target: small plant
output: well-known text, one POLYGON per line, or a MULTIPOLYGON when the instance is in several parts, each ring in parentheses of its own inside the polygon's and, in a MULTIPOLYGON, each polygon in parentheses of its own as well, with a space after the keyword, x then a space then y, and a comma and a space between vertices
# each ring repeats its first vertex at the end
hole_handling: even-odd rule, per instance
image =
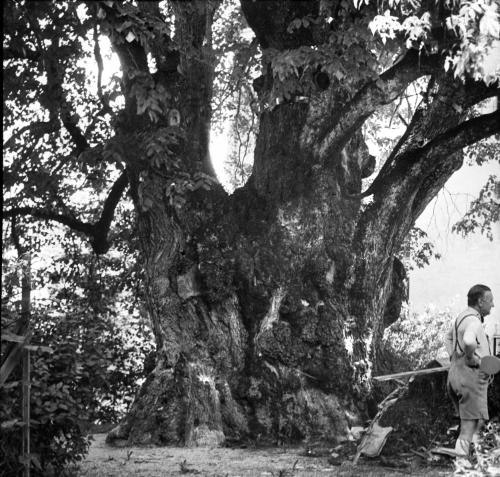
POLYGON ((298 462, 298 458, 293 465, 291 469, 280 469, 276 472, 278 473, 273 473, 273 476, 280 477, 291 477, 295 474, 295 470, 298 462))
POLYGON ((184 461, 179 464, 180 468, 180 472, 183 474, 199 474, 200 472, 198 470, 190 468, 189 467, 185 458, 184 461))

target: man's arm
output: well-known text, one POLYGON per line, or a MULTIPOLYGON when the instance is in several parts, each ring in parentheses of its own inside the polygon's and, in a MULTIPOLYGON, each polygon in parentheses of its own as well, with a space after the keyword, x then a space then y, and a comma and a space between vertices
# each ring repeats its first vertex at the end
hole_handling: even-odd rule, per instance
POLYGON ((479 366, 481 360, 474 353, 478 346, 477 338, 478 334, 478 330, 477 328, 481 326, 478 320, 474 320, 474 321, 468 324, 464 332, 463 338, 464 346, 464 350, 466 357, 466 364, 469 366, 479 366))
POLYGON ((450 327, 445 336, 445 347, 448 354, 451 357, 453 353, 453 327, 450 327))

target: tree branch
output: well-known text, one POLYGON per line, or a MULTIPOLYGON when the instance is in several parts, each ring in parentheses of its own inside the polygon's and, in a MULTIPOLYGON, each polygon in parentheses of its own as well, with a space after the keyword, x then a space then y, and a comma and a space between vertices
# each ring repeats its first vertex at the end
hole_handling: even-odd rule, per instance
POLYGON ((94 34, 94 54, 98 68, 97 83, 97 93, 100 100, 103 106, 104 112, 111 112, 108 98, 104 96, 102 89, 103 60, 100 49, 99 40, 98 27, 97 22, 94 25, 93 36, 94 34))
POLYGON ((72 139, 75 146, 75 150, 74 152, 77 156, 91 147, 84 135, 82 131, 78 126, 78 118, 76 114, 71 114, 69 110, 61 110, 60 118, 63 124, 70 135, 72 139))
POLYGON ((293 49, 301 45, 314 44, 315 42, 312 32, 312 24, 307 28, 301 28, 289 33, 288 28, 291 21, 297 18, 302 18, 309 15, 314 17, 318 16, 321 2, 317 0, 304 1, 288 0, 271 1, 267 0, 242 0, 241 3, 242 10, 249 25, 254 32, 258 41, 263 49, 270 48, 274 48, 280 50, 288 48, 293 49))
POLYGON ((34 207, 14 207, 3 211, 3 218, 14 218, 20 216, 30 216, 40 220, 53 221, 64 225, 75 231, 83 233, 89 238, 95 253, 99 254, 106 253, 110 246, 108 239, 108 235, 116 208, 128 183, 128 177, 126 172, 123 172, 112 186, 104 204, 100 219, 94 224, 82 221, 67 214, 62 214, 53 210, 34 207))
POLYGON ((16 59, 19 60, 28 60, 38 62, 41 56, 40 51, 31 49, 24 47, 17 48, 13 46, 3 48, 3 59, 6 60, 16 59))
POLYGON ((434 164, 422 178, 412 203, 411 216, 416 220, 430 201, 444 185, 453 172, 461 166, 463 159, 462 149, 475 143, 500 131, 500 109, 492 113, 486 114, 463 122, 457 126, 439 135, 422 148, 421 155, 425 157, 425 164, 434 164), (439 161, 444 157, 448 159, 439 161))
MULTIPOLYGON (((389 171, 373 190, 374 198, 361 215, 353 241, 357 254, 360 258, 356 266, 356 278, 353 282, 352 293, 356 293, 367 285, 365 280, 376 280, 386 265, 385 258, 393 255, 423 209, 450 177, 462 164, 462 155, 458 152, 466 146, 500 131, 500 110, 467 120, 439 132, 425 142, 421 141, 436 121, 444 122, 441 113, 451 106, 439 101, 430 117, 423 115, 420 118, 424 127, 416 131, 417 140, 413 141, 413 135, 409 140, 411 147, 401 149, 389 171), (374 270, 370 278, 364 275, 364 269, 374 270)), ((454 116, 448 119, 452 124, 461 116, 454 116)))
POLYGON ((353 132, 360 128, 363 123, 378 107, 388 104, 396 99, 406 88, 412 82, 422 76, 431 74, 442 66, 442 58, 438 55, 421 55, 415 50, 409 50, 401 60, 388 70, 380 75, 377 79, 371 81, 359 90, 349 102, 334 115, 330 123, 325 124, 319 136, 319 140, 316 150, 319 157, 326 158, 331 150, 341 151, 347 143, 353 132))
POLYGON ((64 72, 57 63, 57 59, 60 51, 59 42, 58 37, 49 47, 47 50, 43 50, 42 59, 42 63, 47 76, 47 82, 44 88, 44 92, 40 97, 40 104, 50 112, 50 122, 55 121, 59 117, 64 126, 69 133, 76 147, 75 154, 78 155, 90 147, 82 131, 78 126, 79 118, 67 100, 62 86, 64 82, 64 72))
POLYGON ((91 236, 93 232, 93 228, 92 224, 86 223, 67 215, 56 212, 49 209, 42 209, 34 207, 14 207, 3 211, 3 218, 10 218, 20 216, 31 216, 38 219, 57 222, 67 226, 73 230, 83 233, 88 236, 91 236))
POLYGON ((480 140, 490 136, 500 131, 500 109, 492 113, 485 114, 463 122, 457 126, 436 137, 421 149, 422 154, 431 154, 439 156, 442 154, 451 154, 480 140))
POLYGON ((99 221, 94 226, 94 231, 92 241, 93 249, 98 253, 104 253, 109 249, 108 234, 114 215, 117 206, 121 199, 122 195, 128 184, 128 174, 124 171, 119 177, 113 185, 104 203, 103 209, 99 221))
POLYGON ((486 85, 482 82, 469 81, 463 84, 453 80, 444 74, 439 78, 431 78, 426 96, 434 98, 430 105, 427 100, 422 101, 413 116, 409 125, 379 172, 377 176, 367 191, 363 192, 360 196, 365 197, 379 190, 386 189, 390 182, 399 180, 409 169, 412 163, 421 158, 422 147, 445 134, 453 134, 454 128, 458 126, 470 108, 481 101, 495 95, 498 89, 486 85))
POLYGON ((13 147, 17 139, 19 139, 25 132, 29 131, 34 134, 36 139, 40 138, 44 134, 53 132, 61 128, 57 121, 52 120, 47 122, 39 121, 29 124, 14 132, 12 135, 3 145, 4 150, 9 149, 13 147))

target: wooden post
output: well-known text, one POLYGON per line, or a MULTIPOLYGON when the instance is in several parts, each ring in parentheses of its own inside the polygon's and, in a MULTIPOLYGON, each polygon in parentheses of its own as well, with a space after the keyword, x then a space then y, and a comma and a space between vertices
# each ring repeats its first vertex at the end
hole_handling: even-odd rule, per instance
MULTIPOLYGON (((22 408, 23 428, 22 447, 24 467, 24 473, 25 477, 30 477, 31 458, 30 457, 30 353, 29 349, 23 349, 23 356, 22 391, 22 408)), ((31 291, 31 256, 29 251, 22 255, 22 292, 21 313, 22 321, 29 330, 29 326, 31 311, 31 303, 30 299, 31 291)))
POLYGON ((25 468, 25 472, 24 473, 25 477, 30 477, 30 468, 31 464, 30 453, 30 352, 28 348, 23 351, 23 367, 22 390, 22 406, 23 430, 23 460, 25 468))

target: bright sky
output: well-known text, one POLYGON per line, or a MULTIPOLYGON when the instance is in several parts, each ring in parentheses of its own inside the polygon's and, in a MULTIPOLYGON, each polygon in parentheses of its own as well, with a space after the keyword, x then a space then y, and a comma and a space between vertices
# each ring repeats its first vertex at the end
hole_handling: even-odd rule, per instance
POLYGON ((466 294, 470 287, 477 283, 485 284, 491 288, 497 305, 492 311, 490 321, 496 321, 500 327, 500 222, 494 226, 493 241, 478 233, 463 237, 451 232, 451 226, 462 216, 471 200, 477 196, 480 189, 490 174, 495 174, 500 177, 500 164, 490 164, 482 166, 465 166, 452 176, 438 196, 427 208, 418 220, 417 225, 426 230, 431 240, 435 243, 437 251, 443 256, 440 260, 433 260, 430 265, 422 269, 413 270, 410 274, 410 311, 421 312, 428 308, 440 310, 448 309, 454 313, 459 313, 466 305, 466 294))
MULTIPOLYGON (((476 165, 470 166, 465 165, 450 178, 445 187, 429 205, 417 221, 417 225, 427 232, 436 247, 436 251, 442 255, 441 260, 433 260, 430 265, 422 269, 415 270, 410 273, 410 311, 420 312, 429 307, 441 310, 448 309, 457 314, 465 307, 467 291, 475 284, 482 283, 491 288, 498 305, 487 320, 500 326, 500 223, 493 225, 493 241, 478 233, 463 237, 451 232, 452 225, 462 217, 468 209, 470 202, 478 196, 480 190, 490 175, 500 176, 500 164, 492 161, 480 166, 476 165)), ((495 100, 485 107, 484 113, 499 107, 495 100)))

